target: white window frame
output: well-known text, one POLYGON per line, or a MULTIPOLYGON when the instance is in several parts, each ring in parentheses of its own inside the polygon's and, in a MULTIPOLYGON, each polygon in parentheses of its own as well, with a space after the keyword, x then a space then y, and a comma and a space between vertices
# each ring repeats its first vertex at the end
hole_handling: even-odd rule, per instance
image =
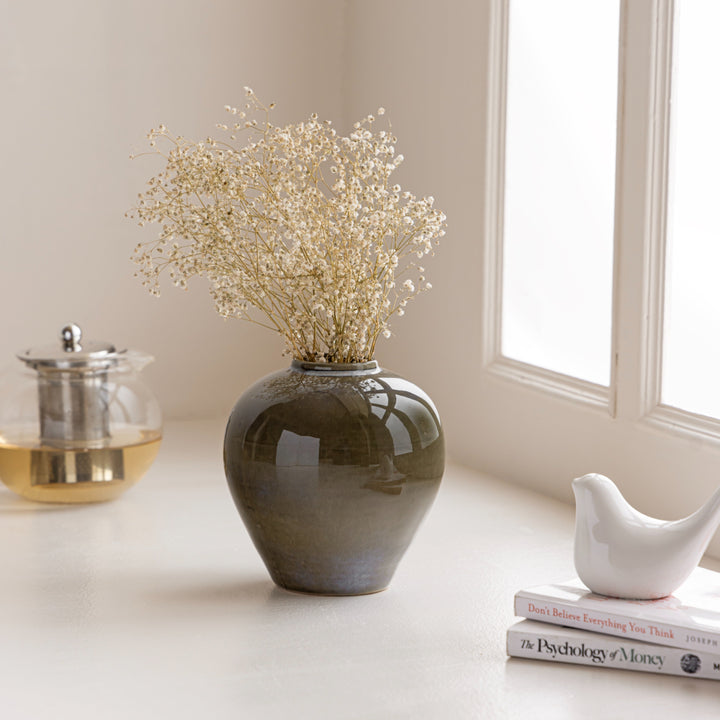
POLYGON ((628 1, 621 3, 615 227, 613 276, 612 357, 610 386, 606 387, 503 356, 501 350, 504 156, 509 0, 494 0, 490 38, 490 99, 488 116, 484 282, 483 365, 495 375, 528 385, 604 411, 615 417, 620 413, 667 430, 705 436, 720 442, 720 421, 665 405, 661 400, 667 197, 672 55, 673 0, 628 1))
MULTIPOLYGON (((504 156, 509 0, 490 0, 488 35, 488 77, 486 125, 482 321, 482 363, 484 381, 496 407, 507 401, 518 420, 518 432, 530 432, 521 422, 526 413, 541 414, 564 431, 577 425, 581 440, 595 449, 594 459, 614 458, 607 464, 624 477, 627 499, 645 499, 654 488, 652 509, 666 518, 679 508, 689 509, 716 487, 720 474, 720 421, 664 405, 661 401, 663 322, 672 57, 673 0, 622 0, 620 9, 619 64, 611 380, 608 388, 502 356, 501 346, 504 156), (677 479, 684 468, 688 474, 677 488, 677 479), (639 468, 647 468, 648 477, 637 478, 639 468)), ((558 473, 604 471, 596 467, 582 467, 583 452, 568 451, 568 460, 555 462, 549 455, 560 456, 562 445, 549 431, 536 425, 539 446, 551 445, 545 458, 540 451, 526 451, 527 461, 506 458, 510 477, 567 499, 569 495, 568 477, 550 477, 555 468, 558 473)), ((498 467, 503 460, 491 458, 489 464, 498 467)), ((508 417, 505 433, 514 432, 508 417)), ((510 447, 499 437, 495 445, 510 447)), ((712 548, 719 555, 720 539, 712 548)), ((578 443, 568 438, 568 449, 578 443)))

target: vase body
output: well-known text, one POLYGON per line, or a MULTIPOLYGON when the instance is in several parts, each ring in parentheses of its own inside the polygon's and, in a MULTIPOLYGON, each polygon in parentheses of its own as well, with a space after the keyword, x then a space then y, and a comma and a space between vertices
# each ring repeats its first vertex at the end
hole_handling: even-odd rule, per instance
POLYGON ((385 589, 437 492, 444 469, 444 439, 439 416, 430 398, 413 384, 371 362, 353 365, 316 364, 293 361, 291 367, 263 378, 245 392, 237 402, 228 421, 224 445, 224 463, 229 488, 250 535, 275 584, 290 590, 331 595, 352 595, 376 592, 385 589))

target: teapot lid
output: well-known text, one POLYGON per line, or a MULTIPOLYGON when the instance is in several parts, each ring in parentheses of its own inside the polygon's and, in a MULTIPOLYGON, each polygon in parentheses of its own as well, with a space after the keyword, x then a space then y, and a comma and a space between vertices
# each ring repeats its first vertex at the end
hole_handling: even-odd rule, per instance
POLYGON ((82 330, 78 325, 71 323, 62 328, 58 343, 28 350, 16 356, 29 366, 40 371, 100 369, 109 367, 116 364, 125 350, 118 351, 114 345, 106 342, 82 340, 82 330))

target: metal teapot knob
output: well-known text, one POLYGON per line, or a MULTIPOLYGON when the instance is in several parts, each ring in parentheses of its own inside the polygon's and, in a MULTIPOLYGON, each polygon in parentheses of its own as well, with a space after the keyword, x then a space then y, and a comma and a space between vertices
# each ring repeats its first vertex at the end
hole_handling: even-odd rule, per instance
POLYGON ((80 342, 82 335, 82 331, 80 327, 74 323, 70 323, 62 328, 60 336, 63 343, 63 348, 65 352, 78 352, 82 350, 80 342))

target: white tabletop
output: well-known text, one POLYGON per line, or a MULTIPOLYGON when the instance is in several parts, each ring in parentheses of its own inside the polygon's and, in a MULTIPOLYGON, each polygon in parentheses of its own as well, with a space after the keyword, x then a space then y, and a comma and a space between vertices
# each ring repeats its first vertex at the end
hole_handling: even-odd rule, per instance
POLYGON ((716 717, 720 711, 720 683, 506 658, 505 630, 513 621, 512 596, 522 586, 567 579, 572 573, 573 508, 451 465, 436 501, 387 592, 358 598, 326 598, 288 593, 274 587, 249 540, 225 485, 221 457, 223 422, 170 424, 157 463, 138 485, 113 503, 84 507, 34 505, 0 489, 0 717, 5 720, 59 718, 112 720, 311 718, 315 719, 534 718, 716 717))

